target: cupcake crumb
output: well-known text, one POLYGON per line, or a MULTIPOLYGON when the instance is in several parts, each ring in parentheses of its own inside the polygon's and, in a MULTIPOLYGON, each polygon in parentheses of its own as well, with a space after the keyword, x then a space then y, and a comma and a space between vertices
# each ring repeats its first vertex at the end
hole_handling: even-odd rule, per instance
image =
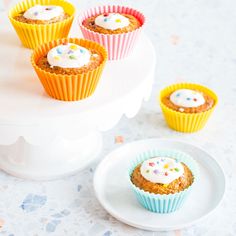
POLYGON ((116 136, 115 139, 115 144, 120 144, 124 143, 124 137, 122 136, 116 136))

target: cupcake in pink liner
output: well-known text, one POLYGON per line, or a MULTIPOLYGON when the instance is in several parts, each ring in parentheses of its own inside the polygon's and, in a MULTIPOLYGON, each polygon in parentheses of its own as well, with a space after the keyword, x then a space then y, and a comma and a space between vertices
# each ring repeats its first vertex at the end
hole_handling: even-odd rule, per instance
POLYGON ((108 52, 108 56, 109 60, 118 60, 124 58, 128 56, 132 50, 144 25, 145 21, 145 16, 140 12, 134 9, 124 6, 109 6, 98 6, 90 9, 86 11, 79 16, 79 23, 83 36, 87 39, 92 40, 102 45, 106 48, 108 52))

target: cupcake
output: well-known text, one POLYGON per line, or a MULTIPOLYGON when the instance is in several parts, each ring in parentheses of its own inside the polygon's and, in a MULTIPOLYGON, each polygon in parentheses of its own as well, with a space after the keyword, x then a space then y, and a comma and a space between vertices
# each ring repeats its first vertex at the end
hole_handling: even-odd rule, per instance
POLYGON ((104 47, 94 42, 92 42, 84 39, 71 38, 67 39, 60 39, 38 46, 34 51, 31 58, 31 62, 44 88, 48 95, 56 99, 67 101, 75 101, 83 99, 92 95, 96 88, 107 59, 107 53, 104 47))
POLYGON ((178 210, 183 204, 196 181, 197 171, 197 165, 193 158, 186 154, 178 151, 170 150, 152 150, 141 154, 135 158, 130 167, 129 172, 130 183, 139 202, 148 210, 159 213, 169 213, 178 210))
POLYGON ((214 109, 216 105, 218 100, 216 94, 212 91, 204 86, 195 84, 187 83, 182 83, 180 84, 176 84, 169 86, 161 91, 160 96, 160 105, 162 109, 164 116, 169 127, 175 130, 183 132, 194 132, 202 129, 205 125, 210 115, 214 109))
POLYGON ((14 7, 10 10, 9 14, 9 18, 19 37, 21 41, 24 46, 30 48, 34 48, 39 45, 46 42, 57 39, 67 37, 72 23, 74 18, 75 9, 72 4, 63 0, 25 0, 14 7))
POLYGON ((101 7, 96 7, 85 12, 79 17, 79 24, 84 37, 91 40, 95 41, 103 45, 108 51, 108 56, 109 60, 116 60, 124 58, 128 56, 132 50, 142 29, 145 22, 145 18, 143 14, 131 8, 126 7, 122 6, 99 6, 101 7))

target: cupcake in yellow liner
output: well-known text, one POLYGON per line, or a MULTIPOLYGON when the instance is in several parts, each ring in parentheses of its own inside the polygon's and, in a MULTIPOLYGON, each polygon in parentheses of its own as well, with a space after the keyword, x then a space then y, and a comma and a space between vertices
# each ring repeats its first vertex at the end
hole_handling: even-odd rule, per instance
POLYGON ((23 45, 28 48, 34 48, 39 45, 43 43, 48 42, 53 40, 67 37, 73 21, 75 12, 75 7, 70 3, 66 1, 62 0, 26 0, 15 5, 9 12, 8 16, 13 26, 23 45), (40 20, 42 19, 38 17, 41 16, 45 20, 40 20), (63 16, 60 16, 62 10, 63 16), (49 18, 51 14, 52 18, 49 18), (35 19, 41 19, 39 20, 33 20, 35 19))
POLYGON ((107 59, 107 52, 104 47, 94 42, 88 40, 75 38, 66 38, 64 39, 60 39, 43 44, 37 47, 34 51, 31 58, 31 62, 47 94, 53 98, 65 101, 77 101, 89 97, 94 93, 100 78, 107 59))
POLYGON ((181 83, 179 84, 174 84, 167 87, 160 92, 159 102, 165 119, 169 127, 177 131, 184 132, 195 132, 201 130, 205 125, 210 116, 218 102, 217 95, 211 90, 203 86, 198 84, 188 83, 181 83))

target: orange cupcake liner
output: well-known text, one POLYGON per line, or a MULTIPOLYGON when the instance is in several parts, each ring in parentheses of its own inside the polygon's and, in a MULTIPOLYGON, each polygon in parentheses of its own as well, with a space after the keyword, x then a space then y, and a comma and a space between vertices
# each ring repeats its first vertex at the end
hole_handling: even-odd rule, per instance
POLYGON ((104 47, 94 42, 88 40, 75 38, 71 38, 67 39, 65 38, 46 43, 37 47, 34 51, 31 58, 31 62, 44 88, 48 95, 56 99, 66 101, 76 101, 87 98, 93 94, 96 88, 107 60, 107 52, 104 47), (47 54, 50 49, 63 43, 74 43, 89 49, 93 49, 98 51, 102 54, 103 58, 102 62, 96 69, 88 71, 88 72, 75 75, 65 75, 48 72, 44 70, 37 66, 37 62, 39 58, 47 54))
POLYGON ((177 84, 171 85, 167 87, 160 92, 159 102, 165 119, 169 127, 177 131, 184 132, 195 132, 200 130, 204 127, 216 106, 218 102, 218 98, 216 94, 211 90, 206 87, 203 86, 198 84, 188 83, 179 83, 181 84, 177 84), (176 111, 173 110, 166 106, 162 101, 163 98, 176 90, 180 89, 184 89, 182 88, 189 89, 198 90, 203 92, 205 93, 214 99, 214 105, 208 110, 203 112, 197 113, 184 113, 176 111))
POLYGON ((75 10, 74 6, 70 3, 63 0, 26 0, 19 3, 14 6, 9 12, 8 16, 19 38, 24 46, 28 48, 34 48, 43 43, 48 42, 53 40, 67 37, 72 24, 74 18, 75 10), (63 7, 65 12, 70 15, 67 19, 59 22, 47 24, 31 24, 18 21, 13 18, 20 13, 25 11, 36 4, 45 5, 55 5, 63 7))

